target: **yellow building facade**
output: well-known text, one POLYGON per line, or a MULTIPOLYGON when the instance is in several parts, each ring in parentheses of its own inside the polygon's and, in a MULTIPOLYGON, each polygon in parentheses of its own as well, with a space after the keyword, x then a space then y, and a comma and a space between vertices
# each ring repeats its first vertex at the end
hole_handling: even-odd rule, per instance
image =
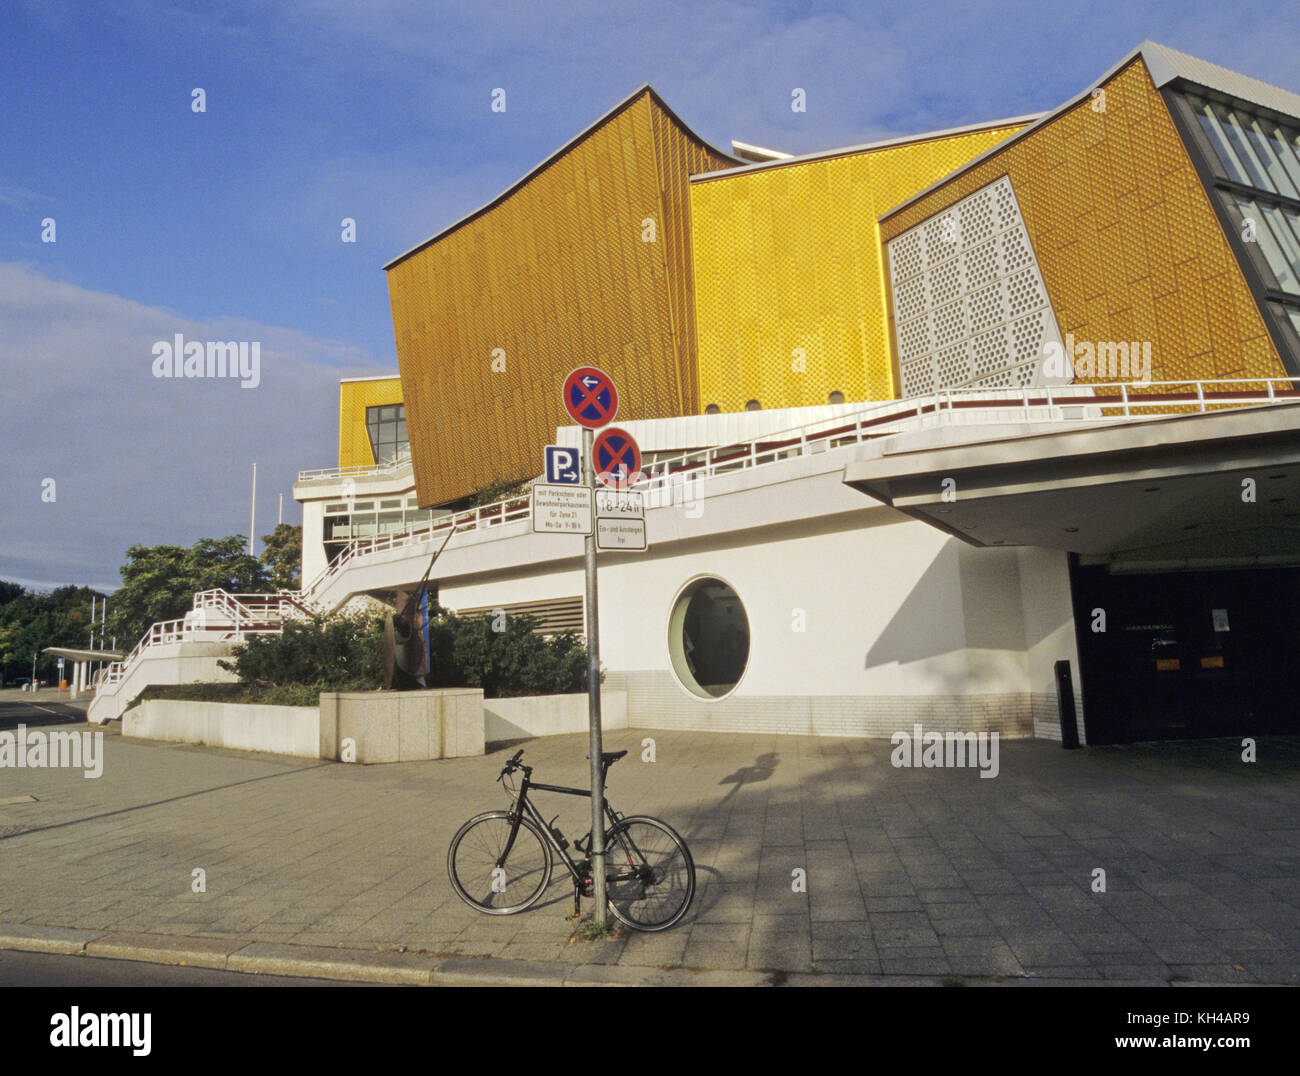
MULTIPOLYGON (((1095 346, 1112 340, 1151 345, 1150 381, 1281 377, 1288 373, 1204 184, 1142 55, 1138 55, 1079 101, 882 218, 881 233, 885 244, 1005 176, 1010 180, 1062 335, 1095 346)), ((1104 383, 1119 380, 1113 372, 1076 369, 1075 383, 1104 383)))
POLYGON ((369 408, 394 406, 403 404, 403 388, 401 377, 346 379, 340 382, 339 449, 339 469, 366 468, 376 464, 368 431, 367 414, 369 408))
POLYGON ((494 482, 525 479, 539 473, 543 448, 568 419, 559 395, 563 378, 575 366, 596 365, 612 375, 621 392, 620 419, 661 418, 698 410, 693 291, 689 255, 688 176, 737 163, 697 138, 646 86, 487 206, 386 266, 401 377, 412 436, 414 472, 421 505, 445 504, 494 482))
POLYGON ((1026 119, 789 160, 783 160, 693 179, 690 188, 701 406, 737 412, 754 399, 763 408, 823 405, 834 391, 847 401, 888 399, 896 394, 885 305, 878 216, 1024 127, 1026 119))

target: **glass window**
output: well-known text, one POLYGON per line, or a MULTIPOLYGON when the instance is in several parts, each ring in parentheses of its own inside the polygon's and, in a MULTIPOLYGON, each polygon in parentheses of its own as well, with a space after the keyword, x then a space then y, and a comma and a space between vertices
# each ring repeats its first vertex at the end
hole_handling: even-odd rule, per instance
POLYGON ((1300 133, 1293 139, 1288 137, 1287 133, 1275 123, 1264 121, 1260 124, 1268 139, 1269 144, 1279 161, 1283 166, 1296 189, 1300 192, 1300 133))
POLYGON ((669 621, 669 648, 671 663, 678 679, 686 689, 703 698, 721 698, 734 690, 746 670, 750 647, 750 634, 746 612, 736 592, 726 583, 716 578, 705 578, 694 581, 683 590, 674 604, 669 621))
POLYGON ((384 463, 392 461, 408 449, 407 430, 403 403, 367 408, 367 430, 376 463, 384 463))
POLYGON ((1281 290, 1300 294, 1300 238, 1292 234, 1284 212, 1272 206, 1234 195, 1234 200, 1244 219, 1242 240, 1249 241, 1248 234, 1257 243, 1281 290))
POLYGON ((1214 112, 1219 121, 1223 131, 1235 154, 1236 159, 1249 177, 1246 181, 1248 185, 1265 190, 1272 190, 1262 168, 1249 144, 1236 114, 1221 105, 1215 105, 1214 112))
POLYGON ((1250 142, 1271 183, 1270 190, 1291 197, 1296 197, 1296 189, 1276 153, 1269 139, 1265 136, 1258 119, 1250 116, 1245 124, 1245 131, 1250 142))
POLYGON ((1218 158, 1224 167, 1229 178, 1240 183, 1249 184, 1249 178, 1238 161, 1213 111, 1207 102, 1194 98, 1197 117, 1218 158))

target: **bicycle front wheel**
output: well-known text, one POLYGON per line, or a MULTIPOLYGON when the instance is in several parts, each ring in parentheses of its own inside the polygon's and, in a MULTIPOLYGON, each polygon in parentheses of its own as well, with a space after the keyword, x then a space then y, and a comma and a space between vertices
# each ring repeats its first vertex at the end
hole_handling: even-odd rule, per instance
POLYGON ((473 908, 486 914, 505 915, 524 911, 540 897, 550 881, 553 865, 550 849, 532 820, 519 816, 516 830, 510 812, 495 811, 482 814, 468 821, 454 837, 448 852, 448 870, 451 883, 458 896, 473 908))
POLYGON ((695 869, 689 850, 680 836, 664 822, 648 817, 628 817, 615 824, 606 834, 606 880, 609 908, 616 918, 628 926, 641 931, 663 931, 678 922, 689 908, 695 892, 695 869))

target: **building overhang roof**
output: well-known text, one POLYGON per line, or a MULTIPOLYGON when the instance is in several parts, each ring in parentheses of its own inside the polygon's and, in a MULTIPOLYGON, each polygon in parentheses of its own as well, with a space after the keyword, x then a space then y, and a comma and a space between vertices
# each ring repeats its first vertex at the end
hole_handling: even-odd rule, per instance
POLYGON ((864 445, 844 472, 844 482, 881 502, 976 546, 1030 546, 1074 552, 1099 560, 1190 567, 1200 562, 1300 563, 1300 404, 1290 403, 1048 430, 970 440, 941 442, 933 432, 898 436, 864 445), (1245 479, 1253 479, 1253 499, 1245 497, 1245 479))
POLYGON ((60 647, 44 647, 43 653, 75 661, 119 661, 123 659, 125 654, 119 651, 109 650, 81 649, 60 647))

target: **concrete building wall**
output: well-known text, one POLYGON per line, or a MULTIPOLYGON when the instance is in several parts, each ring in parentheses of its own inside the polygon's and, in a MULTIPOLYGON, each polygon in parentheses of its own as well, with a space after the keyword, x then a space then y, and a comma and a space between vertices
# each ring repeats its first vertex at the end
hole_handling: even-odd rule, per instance
POLYGON ((1081 742, 1085 739, 1084 730, 1081 675, 1069 575, 1068 554, 1062 551, 1025 547, 1017 550, 1020 566, 1030 688, 1032 698, 1035 737, 1060 740, 1059 708, 1054 672, 1055 661, 1064 659, 1070 662, 1074 690, 1077 725, 1081 742))
MULTIPOLYGON (((814 520, 672 543, 642 555, 600 558, 601 657, 608 689, 626 691, 630 726, 873 736, 887 736, 920 720, 927 728, 995 730, 1014 737, 1033 734, 1033 686, 1025 596, 1016 551, 974 549, 927 526, 885 511, 838 520, 814 520), (677 597, 690 582, 708 576, 730 584, 744 605, 750 631, 749 660, 737 687, 723 699, 703 699, 682 685, 672 670, 668 624, 677 597)), ((566 565, 539 565, 536 569, 442 583, 442 603, 472 607, 581 593, 582 572, 566 565)))

